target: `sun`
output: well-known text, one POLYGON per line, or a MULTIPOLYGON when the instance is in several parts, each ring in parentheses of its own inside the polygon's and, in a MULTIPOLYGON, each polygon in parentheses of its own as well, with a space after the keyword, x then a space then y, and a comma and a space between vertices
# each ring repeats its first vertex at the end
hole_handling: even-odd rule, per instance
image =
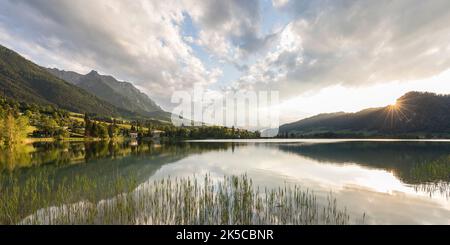
POLYGON ((393 127, 396 121, 405 122, 406 120, 406 122, 410 120, 408 115, 409 110, 407 105, 403 99, 399 99, 394 102, 387 107, 386 108, 385 121, 386 125, 393 127))
POLYGON ((391 101, 393 102, 388 105, 393 108, 398 108, 399 107, 399 103, 397 99, 393 100, 395 101, 391 101))
POLYGON ((397 103, 393 103, 395 104, 390 104, 389 107, 390 110, 399 110, 400 108, 399 104, 397 103))

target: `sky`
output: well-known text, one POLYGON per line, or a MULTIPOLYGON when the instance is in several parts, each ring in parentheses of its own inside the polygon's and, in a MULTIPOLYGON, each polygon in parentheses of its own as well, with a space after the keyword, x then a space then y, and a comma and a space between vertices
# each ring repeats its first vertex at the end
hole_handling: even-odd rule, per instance
POLYGON ((170 111, 175 105, 170 101, 174 91, 191 91, 196 84, 213 93, 224 91, 279 91, 279 104, 273 106, 280 110, 281 122, 290 122, 320 113, 341 111, 354 112, 365 108, 383 106, 395 103, 395 99, 409 91, 426 91, 450 94, 450 1, 446 0, 383 0, 375 1, 319 0, 158 0, 0 0, 0 44, 12 49, 40 65, 84 73, 95 70, 132 83, 151 97, 165 109, 170 111))

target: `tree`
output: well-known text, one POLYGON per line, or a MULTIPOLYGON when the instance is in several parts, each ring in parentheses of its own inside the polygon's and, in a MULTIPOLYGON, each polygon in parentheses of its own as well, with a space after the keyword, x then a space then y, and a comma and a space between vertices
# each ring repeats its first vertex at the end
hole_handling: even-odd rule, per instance
POLYGON ((90 131, 89 135, 92 137, 98 137, 98 126, 96 122, 93 122, 91 125, 90 131))
POLYGON ((84 117, 85 129, 85 137, 89 137, 93 136, 91 135, 92 129, 92 124, 88 116, 87 115, 86 113, 84 117))
POLYGON ((70 137, 70 134, 68 130, 64 128, 61 128, 57 129, 54 135, 54 137, 58 139, 62 139, 70 137))
POLYGON ((111 123, 108 127, 108 136, 111 138, 115 137, 114 136, 114 127, 111 123))
POLYGON ((13 146, 17 144, 23 143, 27 135, 27 128, 29 124, 28 118, 24 116, 20 116, 16 117, 12 112, 8 112, 5 117, 1 119, 1 123, 0 128, 1 143, 8 146, 13 146))
POLYGON ((141 129, 141 125, 140 121, 137 121, 136 123, 138 133, 141 129))
POLYGON ((106 126, 102 123, 98 123, 100 124, 97 124, 97 136, 103 139, 106 138, 108 138, 108 130, 106 126))
POLYGON ((56 120, 52 118, 45 115, 41 115, 36 124, 35 124, 39 130, 38 131, 41 135, 45 135, 47 137, 55 137, 60 129, 60 127, 56 120))
POLYGON ((112 124, 108 125, 108 135, 110 138, 114 138, 118 133, 117 131, 118 131, 117 127, 115 123, 115 120, 112 124))

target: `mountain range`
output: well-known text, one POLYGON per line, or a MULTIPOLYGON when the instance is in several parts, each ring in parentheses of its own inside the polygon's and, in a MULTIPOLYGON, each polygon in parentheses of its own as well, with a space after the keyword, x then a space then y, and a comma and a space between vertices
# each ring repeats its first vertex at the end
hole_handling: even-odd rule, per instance
POLYGON ((349 113, 339 112, 335 113, 321 114, 295 122, 283 125, 279 128, 279 136, 286 137, 307 137, 311 136, 328 137, 353 137, 358 135, 363 137, 378 136, 413 135, 427 137, 433 136, 446 137, 450 136, 450 95, 440 95, 432 93, 420 92, 409 92, 399 98, 395 105, 391 105, 384 107, 367 109, 354 113, 349 113))
POLYGON ((170 118, 170 113, 165 112, 151 99, 130 83, 118 81, 113 76, 101 75, 96 71, 92 71, 88 74, 84 75, 71 71, 64 71, 53 68, 51 69, 47 69, 50 73, 81 88, 103 100, 119 108, 125 109, 138 114, 153 118, 165 119, 170 118))
POLYGON ((169 120, 171 114, 164 111, 153 101, 148 96, 141 92, 130 83, 120 82, 110 76, 103 76, 94 71, 84 75, 73 72, 62 71, 55 69, 50 69, 42 67, 26 59, 17 53, 5 47, 0 45, 0 94, 18 101, 43 105, 51 105, 75 112, 93 114, 101 116, 119 116, 129 118, 148 118, 164 120, 169 120))

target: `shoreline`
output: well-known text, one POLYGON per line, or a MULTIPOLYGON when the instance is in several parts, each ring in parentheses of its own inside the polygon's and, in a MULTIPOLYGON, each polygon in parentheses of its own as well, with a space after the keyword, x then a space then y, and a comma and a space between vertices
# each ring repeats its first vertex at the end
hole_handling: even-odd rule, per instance
POLYGON ((24 140, 24 144, 30 144, 40 142, 54 142, 58 141, 63 142, 92 142, 111 141, 120 141, 131 140, 131 138, 126 138, 120 137, 122 138, 107 138, 103 139, 99 138, 65 138, 61 139, 49 138, 28 138, 24 140))
MULTIPOLYGON (((328 142, 333 141, 337 142, 352 141, 374 141, 407 142, 450 142, 450 138, 444 139, 435 139, 431 138, 427 139, 395 138, 262 138, 240 139, 212 138, 210 139, 167 139, 170 141, 174 140, 181 142, 193 142, 191 143, 200 142, 236 142, 240 143, 251 142, 268 142, 266 143, 275 142, 312 142, 316 141, 319 142, 323 141, 328 142)), ((91 142, 114 141, 118 142, 129 141, 139 141, 139 139, 122 137, 118 138, 107 138, 103 139, 99 138, 66 138, 62 139, 48 138, 29 138, 25 139, 23 143, 26 144, 53 142, 91 142)), ((144 141, 148 141, 150 139, 140 139, 144 141)))
POLYGON ((190 140, 184 140, 184 142, 201 143, 206 143, 215 142, 219 143, 224 142, 224 143, 229 142, 244 143, 248 142, 249 143, 284 143, 282 142, 289 143, 304 142, 308 143, 319 142, 351 142, 349 141, 358 142, 450 142, 450 139, 414 139, 380 138, 343 138, 339 139, 335 138, 291 138, 287 139, 279 138, 262 138, 258 139, 212 139, 190 140))

